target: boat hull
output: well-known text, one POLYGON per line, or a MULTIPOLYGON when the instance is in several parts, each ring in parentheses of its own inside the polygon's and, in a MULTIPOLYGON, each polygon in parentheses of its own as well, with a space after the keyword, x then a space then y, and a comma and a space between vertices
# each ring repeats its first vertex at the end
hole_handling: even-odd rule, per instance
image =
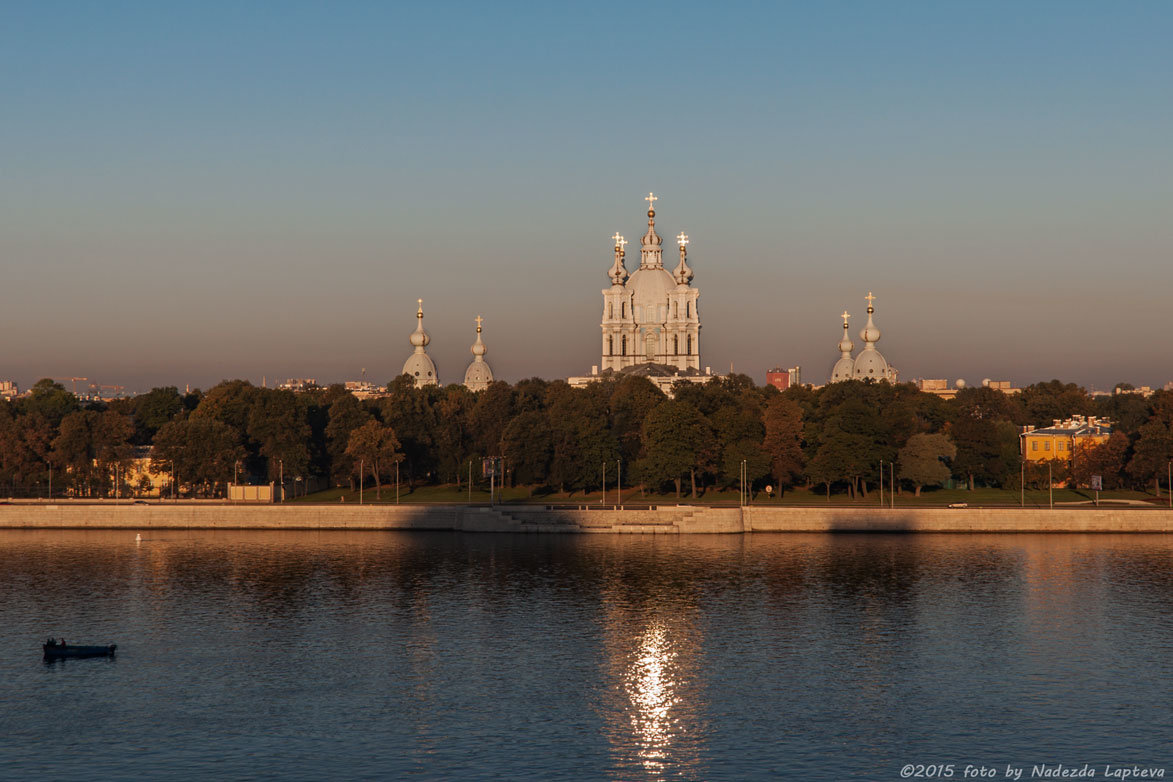
POLYGON ((43 644, 44 658, 49 659, 103 657, 110 657, 115 655, 116 645, 100 646, 67 646, 43 644))

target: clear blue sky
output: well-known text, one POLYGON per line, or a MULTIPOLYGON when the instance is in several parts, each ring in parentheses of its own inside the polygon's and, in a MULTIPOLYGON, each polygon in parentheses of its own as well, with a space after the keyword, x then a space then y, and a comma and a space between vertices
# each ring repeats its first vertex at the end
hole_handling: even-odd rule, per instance
POLYGON ((1120 380, 1153 385, 1173 380, 1169 344, 1173 280, 1173 4, 1165 2, 717 3, 6 3, 0 9, 0 379, 77 375, 133 387, 297 376, 390 379, 408 355, 416 298, 423 297, 434 357, 446 383, 462 379, 477 313, 484 315, 488 359, 501 379, 586 373, 598 360, 601 299, 615 231, 639 237, 647 192, 654 189, 664 237, 686 230, 701 297, 703 363, 763 378, 769 366, 802 364, 806 381, 823 383, 835 358, 844 307, 861 327, 865 293, 875 291, 882 349, 903 377, 1008 378, 1020 383, 1058 377, 1104 388, 1120 380))

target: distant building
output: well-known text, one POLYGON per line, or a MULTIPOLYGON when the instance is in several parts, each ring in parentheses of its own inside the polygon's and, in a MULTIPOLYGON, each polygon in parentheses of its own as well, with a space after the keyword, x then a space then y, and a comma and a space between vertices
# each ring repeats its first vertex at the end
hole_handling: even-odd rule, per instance
POLYGON ((0 383, 0 398, 8 399, 12 399, 20 395, 19 386, 14 381, 2 380, 0 383))
POLYGON ((768 371, 766 377, 767 384, 772 385, 782 391, 784 391, 791 387, 801 385, 801 367, 797 366, 788 369, 784 369, 780 367, 776 367, 768 371))
POLYGON ((277 387, 278 390, 284 390, 296 392, 305 392, 320 389, 315 378, 290 378, 281 383, 277 387))
POLYGON ((1022 455, 1027 461, 1038 462, 1056 460, 1070 462, 1077 445, 1097 445, 1107 441, 1113 431, 1110 421, 1093 417, 1075 416, 1064 421, 1054 420, 1052 426, 1043 428, 1026 427, 1020 436, 1022 455))
MULTIPOLYGON (((1113 393, 1116 395, 1126 394, 1131 395, 1139 395, 1146 398, 1151 396, 1156 392, 1151 387, 1147 386, 1124 388, 1117 386, 1113 393)), ((1170 391, 1170 384, 1167 384, 1165 388, 1170 391)))
POLYGON ((375 399, 385 397, 388 393, 385 388, 366 380, 362 381, 346 381, 343 387, 357 398, 361 400, 366 399, 375 399))
MULTIPOLYGON (((955 398, 958 392, 966 387, 966 382, 963 378, 955 381, 951 388, 947 379, 932 379, 922 378, 915 381, 916 386, 920 391, 933 394, 945 399, 955 398)), ((1013 386, 1010 380, 1000 381, 983 379, 982 387, 994 389, 1006 394, 1017 394, 1022 390, 1013 386)))

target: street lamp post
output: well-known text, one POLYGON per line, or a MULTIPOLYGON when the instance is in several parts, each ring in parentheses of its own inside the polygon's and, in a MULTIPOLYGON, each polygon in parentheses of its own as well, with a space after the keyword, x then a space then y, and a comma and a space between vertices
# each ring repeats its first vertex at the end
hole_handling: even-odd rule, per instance
POLYGON ((884 506, 884 487, 883 483, 884 473, 884 463, 881 459, 880 464, 879 496, 879 504, 882 509, 884 506))
POLYGON ((279 471, 281 491, 281 502, 283 503, 285 499, 284 485, 283 472, 283 459, 279 459, 279 471))
POLYGON ((1020 463, 1020 507, 1025 508, 1024 496, 1025 498, 1025 460, 1020 463))
POLYGON ((1053 482, 1052 465, 1050 461, 1048 461, 1048 477, 1049 499, 1049 509, 1053 509, 1054 505, 1053 496, 1053 482))
POLYGON ((365 460, 361 459, 360 460, 359 488, 360 490, 360 505, 363 504, 363 482, 364 474, 365 460))
POLYGON ((617 459, 617 506, 622 510, 621 478, 621 459, 617 459))
POLYGON ((602 490, 600 504, 605 506, 606 488, 606 460, 602 464, 602 490))

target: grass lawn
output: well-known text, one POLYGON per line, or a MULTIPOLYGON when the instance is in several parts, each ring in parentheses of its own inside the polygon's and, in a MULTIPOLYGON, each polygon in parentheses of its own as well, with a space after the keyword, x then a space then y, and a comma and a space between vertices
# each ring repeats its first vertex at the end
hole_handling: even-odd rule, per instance
MULTIPOLYGON (((982 488, 972 491, 957 489, 923 490, 919 499, 910 492, 897 493, 896 507, 940 506, 956 503, 966 503, 972 507, 1019 506, 1021 496, 1017 490, 982 488)), ((760 492, 753 497, 752 504, 759 506, 805 506, 828 505, 851 507, 879 507, 879 494, 873 490, 866 498, 851 499, 845 494, 832 494, 829 501, 822 491, 807 491, 801 488, 787 491, 784 496, 771 498, 760 492)), ((400 486, 399 499, 400 503, 483 504, 490 502, 487 487, 475 486, 470 496, 467 486, 457 488, 454 484, 421 486, 410 492, 404 484, 400 486)), ((693 501, 685 491, 679 500, 672 494, 641 494, 638 489, 624 487, 622 503, 630 505, 670 505, 675 504, 738 505, 739 493, 736 489, 721 491, 709 490, 693 501)), ((504 503, 557 504, 601 504, 601 492, 544 493, 534 494, 534 487, 514 487, 497 491, 497 501, 504 503)), ((319 503, 360 503, 359 492, 341 488, 333 488, 288 501, 319 503)), ((1168 498, 1158 500, 1150 493, 1135 491, 1105 491, 1100 493, 1101 501, 1114 499, 1137 500, 1163 505, 1168 498)), ((396 490, 393 484, 382 488, 380 500, 375 489, 369 486, 363 490, 362 503, 395 504, 396 490)), ((1054 503, 1087 502, 1095 498, 1094 492, 1083 490, 1055 489, 1054 503)), ((1048 507, 1049 499, 1047 490, 1027 490, 1025 498, 1026 507, 1048 507)), ((606 493, 606 504, 613 505, 619 500, 612 486, 606 493)), ((885 506, 890 503, 890 494, 884 491, 885 506)))

